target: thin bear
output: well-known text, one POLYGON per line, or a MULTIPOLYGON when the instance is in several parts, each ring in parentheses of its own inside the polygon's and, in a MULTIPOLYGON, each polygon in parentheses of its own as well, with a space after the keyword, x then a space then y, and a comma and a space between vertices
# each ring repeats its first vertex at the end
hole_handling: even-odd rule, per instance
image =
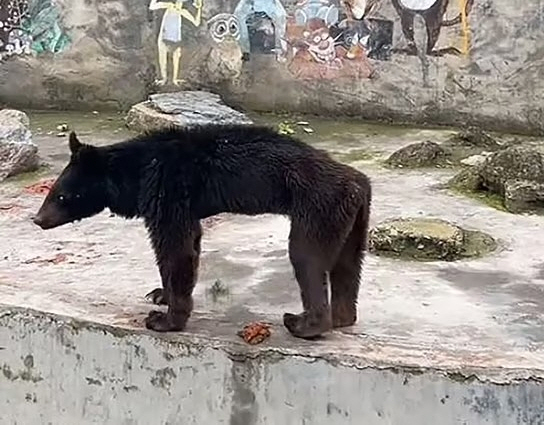
POLYGON ((120 143, 98 147, 81 143, 75 133, 69 135, 70 161, 54 184, 33 221, 43 229, 49 229, 97 214, 106 208, 115 214, 127 218, 142 218, 146 226, 160 272, 163 287, 150 292, 151 297, 156 304, 168 304, 167 312, 151 311, 146 319, 146 327, 156 331, 183 331, 193 308, 192 292, 197 279, 202 231, 200 220, 224 212, 251 215, 270 213, 288 216, 291 222, 289 238, 289 256, 300 290, 303 312, 299 314, 284 313, 283 323, 292 335, 303 338, 314 338, 334 328, 353 325, 357 318, 357 302, 363 257, 366 250, 371 198, 371 184, 366 175, 348 166, 335 161, 326 153, 289 136, 279 134, 271 128, 249 125, 205 125, 183 129, 170 129, 148 133, 120 143))

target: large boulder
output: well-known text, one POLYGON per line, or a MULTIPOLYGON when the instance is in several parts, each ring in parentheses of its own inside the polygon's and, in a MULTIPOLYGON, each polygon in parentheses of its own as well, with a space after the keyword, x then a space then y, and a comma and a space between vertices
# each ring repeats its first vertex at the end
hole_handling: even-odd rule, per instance
POLYGON ((466 168, 450 180, 450 187, 472 191, 485 191, 500 196, 503 200, 504 207, 509 211, 516 213, 537 210, 544 207, 544 159, 541 153, 534 149, 517 146, 513 146, 496 152, 489 156, 482 162, 470 168, 466 168))
POLYGON ((501 144, 489 135, 477 127, 470 127, 463 130, 452 136, 444 142, 444 146, 453 148, 462 146, 472 148, 494 151, 502 148, 501 144))
POLYGON ((531 148, 515 147, 509 147, 509 148, 499 151, 491 156, 478 167, 478 173, 482 181, 482 186, 486 189, 499 194, 504 194, 506 181, 511 180, 526 180, 538 183, 544 183, 544 165, 541 153, 531 148))
POLYGON ((504 187, 504 205, 507 210, 514 213, 531 212, 536 212, 542 210, 544 207, 544 184, 526 180, 506 180, 504 187))
POLYGON ((414 143, 403 147, 392 154, 386 161, 387 164, 394 167, 403 167, 412 168, 436 166, 445 163, 447 157, 447 153, 441 146, 436 143, 428 141, 414 143))
POLYGON ((142 132, 172 127, 188 127, 193 125, 210 124, 251 124, 252 122, 248 117, 224 104, 219 95, 203 91, 183 91, 172 93, 163 93, 151 95, 148 101, 137 104, 131 108, 126 118, 127 127, 136 131, 142 132))
POLYGON ((0 110, 0 181, 12 176, 25 172, 33 171, 37 169, 39 165, 38 150, 37 146, 32 142, 32 135, 29 126, 30 122, 28 116, 23 112, 10 109, 0 110))

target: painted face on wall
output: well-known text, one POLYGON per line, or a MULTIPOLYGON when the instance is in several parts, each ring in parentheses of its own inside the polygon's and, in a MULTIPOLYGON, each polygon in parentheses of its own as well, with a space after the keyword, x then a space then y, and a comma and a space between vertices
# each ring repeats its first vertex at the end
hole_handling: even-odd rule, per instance
POLYGON ((235 15, 227 13, 222 13, 215 16, 208 21, 208 27, 209 33, 213 40, 217 43, 221 43, 228 37, 236 40, 240 40, 240 25, 238 19, 235 15))
POLYGON ((319 63, 332 63, 336 57, 335 40, 330 36, 329 29, 324 24, 316 29, 314 25, 309 25, 307 29, 304 30, 302 34, 304 43, 306 44, 308 51, 314 60, 319 63))

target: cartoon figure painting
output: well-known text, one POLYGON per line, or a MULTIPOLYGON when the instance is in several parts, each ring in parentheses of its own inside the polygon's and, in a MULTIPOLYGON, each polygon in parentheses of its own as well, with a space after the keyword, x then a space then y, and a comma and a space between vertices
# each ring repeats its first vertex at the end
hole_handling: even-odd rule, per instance
POLYGON ((347 47, 337 40, 340 35, 334 37, 326 23, 320 18, 311 18, 304 27, 294 26, 290 29, 289 52, 292 57, 288 64, 288 69, 297 79, 306 80, 314 80, 318 79, 329 80, 344 78, 364 79, 371 78, 373 70, 364 49, 351 49, 351 44, 347 47))
POLYGON ((54 0, 0 0, 0 61, 13 56, 32 54, 39 55, 46 52, 55 53, 61 53, 70 43, 70 38, 62 28, 60 13, 54 0))
POLYGON ((256 14, 260 14, 269 18, 274 30, 275 51, 278 56, 281 51, 281 42, 285 35, 287 22, 287 14, 285 9, 279 0, 240 0, 233 13, 237 17, 240 24, 240 44, 243 53, 247 55, 251 52, 251 47, 248 24, 248 18, 252 18, 256 14))
POLYGON ((161 24, 158 40, 158 55, 160 78, 156 83, 163 85, 167 83, 168 79, 168 58, 170 53, 172 57, 172 78, 174 84, 179 85, 184 82, 180 74, 180 63, 182 52, 182 35, 183 21, 186 20, 192 23, 196 27, 200 26, 202 13, 202 0, 193 0, 192 6, 195 10, 194 16, 185 6, 188 0, 163 1, 151 0, 149 8, 151 10, 165 9, 161 24))
POLYGON ((230 37, 232 39, 238 41, 240 38, 240 23, 235 15, 228 13, 220 13, 211 18, 208 22, 208 32, 213 41, 220 44, 230 37))
POLYGON ((474 0, 460 0, 461 9, 458 15, 452 19, 446 19, 445 16, 449 6, 450 0, 391 0, 401 20, 401 28, 407 43, 407 47, 403 52, 412 55, 416 55, 418 51, 414 37, 414 33, 413 22, 416 15, 420 15, 425 21, 427 33, 427 38, 425 51, 426 55, 441 56, 445 54, 452 54, 456 55, 468 52, 468 27, 467 18, 472 8, 474 0), (462 51, 454 47, 450 47, 439 49, 435 49, 442 27, 454 26, 458 24, 462 24, 464 43, 462 51))
POLYGON ((300 0, 296 5, 294 16, 297 25, 306 25, 310 19, 318 18, 325 22, 327 26, 331 26, 337 23, 339 19, 339 10, 337 6, 333 4, 328 0, 300 0))
MULTIPOLYGON (((239 44, 240 34, 240 24, 235 15, 228 13, 220 13, 208 20, 208 35, 213 43, 207 43, 209 50, 204 61, 208 80, 212 84, 234 83, 241 73, 243 65, 242 57, 243 55, 239 44)), ((205 50, 204 43, 200 49, 205 50)))
POLYGON ((393 21, 370 18, 359 20, 351 20, 345 19, 338 24, 338 29, 341 34, 339 40, 347 51, 346 57, 351 59, 358 55, 361 50, 364 51, 367 57, 374 60, 389 60, 391 55, 393 36, 393 21))

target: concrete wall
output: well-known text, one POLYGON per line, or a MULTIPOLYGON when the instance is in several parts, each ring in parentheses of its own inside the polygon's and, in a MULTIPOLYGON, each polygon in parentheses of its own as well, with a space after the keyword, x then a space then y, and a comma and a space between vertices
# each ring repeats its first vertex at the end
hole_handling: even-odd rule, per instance
MULTIPOLYGON (((544 133, 544 51, 542 44, 544 5, 543 0, 350 0, 341 5, 333 0, 327 5, 313 8, 314 0, 308 0, 306 6, 296 6, 294 0, 194 0, 176 8, 150 10, 150 0, 9 0, 30 7, 27 14, 11 23, 7 32, 0 31, 0 102, 18 106, 47 107, 124 108, 157 90, 174 90, 180 87, 212 87, 233 103, 260 110, 292 110, 369 118, 457 124, 475 123, 503 130, 544 133), (181 71, 174 76, 171 63, 167 85, 155 84, 161 77, 159 64, 161 58, 181 60, 181 71), (349 43, 354 33, 360 34, 361 43, 349 43), (184 14, 179 36, 179 12, 184 14), (174 85, 172 79, 184 79, 185 83, 174 85), (336 46, 328 51, 328 44, 334 39, 336 46), (414 14, 410 7, 423 12, 414 14)), ((6 20, 8 1, 0 3, 0 21, 6 20)))
POLYGON ((342 425, 347 424, 392 425, 484 425, 535 425, 544 423, 544 392, 540 381, 530 378, 531 372, 519 372, 525 379, 495 380, 492 373, 476 372, 455 373, 422 368, 371 366, 362 359, 322 357, 289 350, 250 347, 187 336, 155 337, 147 333, 84 323, 34 311, 3 307, 0 311, 0 423, 7 425, 51 424, 58 425, 88 424, 137 425, 171 424, 290 425, 342 425))

